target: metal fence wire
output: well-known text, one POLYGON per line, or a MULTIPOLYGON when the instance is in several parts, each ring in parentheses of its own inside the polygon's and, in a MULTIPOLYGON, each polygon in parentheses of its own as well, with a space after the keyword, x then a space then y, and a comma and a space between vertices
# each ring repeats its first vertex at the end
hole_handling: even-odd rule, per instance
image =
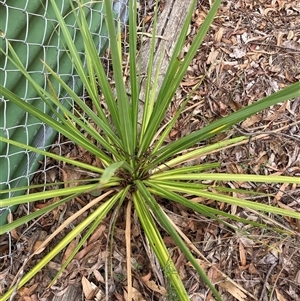
MULTIPOLYGON (((84 88, 73 67, 60 37, 60 28, 49 0, 6 0, 0 2, 0 47, 4 52, 9 54, 7 41, 11 44, 21 60, 23 65, 37 83, 47 90, 47 78, 49 74, 41 61, 45 62, 80 96, 84 99, 84 88)), ((45 150, 56 146, 60 155, 64 143, 54 130, 2 97, 0 89, 0 136, 45 150), (52 143, 56 137, 56 145, 52 143)), ((46 159, 35 153, 0 142, 0 190, 28 186, 34 177, 41 175, 46 184, 49 171, 53 166, 47 167, 46 159)), ((8 59, 4 54, 0 52, 0 84, 36 107, 42 112, 49 115, 51 111, 45 105, 37 96, 35 91, 21 73, 8 59)), ((105 59, 103 55, 109 43, 103 12, 104 6, 103 1, 85 1, 85 10, 90 30, 101 59, 105 59)), ((82 57, 83 62, 85 61, 84 46, 79 29, 76 25, 75 17, 71 12, 70 0, 62 0, 57 2, 61 12, 65 19, 78 50, 82 57)), ((115 0, 113 4, 116 19, 120 20, 122 25, 127 24, 128 12, 128 0, 115 0)), ((54 87, 60 101, 72 110, 72 100, 58 85, 53 82, 54 87)), ((15 208, 0 208, 0 226, 6 223, 8 214, 15 208)), ((24 194, 27 190, 22 190, 0 194, 0 199, 24 194)), ((0 253, 0 259, 4 258, 0 253)))

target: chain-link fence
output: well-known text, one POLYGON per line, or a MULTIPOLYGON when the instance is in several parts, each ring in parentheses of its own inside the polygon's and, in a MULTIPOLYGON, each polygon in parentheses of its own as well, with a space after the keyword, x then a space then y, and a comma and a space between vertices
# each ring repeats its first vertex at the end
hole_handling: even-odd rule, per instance
MULTIPOLYGON (((74 69, 60 37, 60 28, 49 0, 42 1, 38 0, 11 0, 9 1, 0 1, 0 47, 5 53, 9 53, 8 48, 8 42, 12 45, 27 70, 31 75, 43 88, 47 89, 47 80, 50 76, 41 60, 47 63, 76 93, 84 98, 84 88, 74 69)), ((42 123, 7 100, 2 96, 0 90, 0 136, 42 149, 48 149, 53 146, 53 142, 57 134, 53 129, 42 123)), ((53 166, 47 167, 46 159, 32 152, 0 142, 0 190, 28 186, 33 178, 43 173, 43 178, 46 184, 49 171, 53 166)), ((35 91, 29 83, 3 53, 0 53, 0 84, 20 96, 23 100, 32 104, 42 112, 49 115, 51 111, 37 96, 35 91)), ((109 43, 103 12, 104 6, 103 1, 85 1, 85 10, 90 30, 101 58, 109 43)), ((71 12, 70 0, 62 0, 57 3, 70 31, 71 35, 84 62, 85 59, 83 41, 74 16, 71 12)), ((127 23, 128 13, 127 0, 115 0, 113 4, 115 14, 122 24, 127 23)), ((54 88, 59 100, 72 110, 72 99, 64 93, 60 86, 53 82, 54 88)), ((0 226, 6 223, 8 213, 15 208, 1 208, 0 213, 0 226)), ((26 193, 24 189, 0 195, 0 199, 26 193)), ((59 136, 56 140, 56 146, 60 155, 63 142, 59 136)))

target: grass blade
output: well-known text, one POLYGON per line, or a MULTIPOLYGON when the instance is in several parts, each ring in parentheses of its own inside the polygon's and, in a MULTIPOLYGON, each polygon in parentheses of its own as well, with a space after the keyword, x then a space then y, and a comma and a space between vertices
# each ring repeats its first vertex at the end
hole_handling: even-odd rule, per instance
MULTIPOLYGON (((137 140, 133 136, 133 129, 131 121, 132 117, 129 100, 128 98, 123 79, 122 67, 122 63, 119 50, 119 46, 115 27, 115 23, 112 8, 111 9, 112 3, 110 0, 104 0, 106 11, 106 17, 107 25, 109 33, 110 41, 110 46, 112 59, 113 71, 114 78, 116 85, 116 89, 118 110, 120 123, 120 136, 124 146, 125 156, 127 156, 130 162, 132 157, 136 146, 133 142, 137 140)), ((119 42, 120 40, 120 31, 119 33, 119 42)))
POLYGON ((162 268, 165 272, 165 273, 173 288, 176 292, 181 301, 189 301, 189 298, 187 294, 177 271, 166 247, 161 236, 149 211, 146 206, 145 201, 139 191, 138 191, 133 194, 133 199, 134 205, 143 228, 152 248, 156 255, 160 263, 162 268))
POLYGON ((138 127, 138 118, 139 96, 140 88, 139 84, 140 82, 139 78, 137 74, 137 64, 136 60, 137 54, 137 0, 129 0, 129 49, 130 71, 130 87, 131 95, 132 113, 131 118, 132 116, 132 125, 133 131, 132 136, 133 134, 134 145, 137 145, 138 127))
POLYGON ((192 188, 188 186, 185 188, 183 184, 181 187, 175 184, 169 183, 166 180, 165 183, 160 185, 160 187, 164 188, 170 191, 176 191, 180 193, 185 193, 191 195, 198 196, 207 199, 239 206, 246 209, 249 208, 258 211, 266 212, 279 215, 292 217, 300 220, 300 213, 295 211, 291 210, 284 209, 269 205, 262 204, 257 202, 241 199, 222 194, 219 194, 215 192, 207 191, 199 189, 192 188))
MULTIPOLYGON (((262 175, 240 174, 216 173, 202 173, 184 174, 176 175, 171 172, 165 171, 165 172, 157 174, 151 176, 150 179, 169 180, 175 181, 178 180, 184 181, 183 180, 189 181, 191 180, 202 181, 206 180, 221 181, 227 182, 228 181, 245 182, 276 183, 291 183, 300 184, 300 177, 285 176, 267 175, 269 176, 262 175)), ((196 166, 192 167, 196 169, 196 166)), ((198 167, 201 168, 201 165, 198 167)))
POLYGON ((62 205, 75 197, 81 193, 77 194, 73 194, 57 202, 51 204, 28 215, 26 215, 10 223, 3 225, 1 225, 0 230, 0 235, 2 235, 32 220, 56 208, 61 205, 62 205))
MULTIPOLYGON (((0 141, 9 144, 14 145, 23 149, 29 150, 54 159, 58 161, 60 161, 68 163, 74 166, 77 166, 86 170, 87 170, 101 174, 103 173, 103 169, 100 168, 92 165, 86 164, 77 160, 73 160, 66 157, 57 155, 54 153, 49 152, 41 150, 31 146, 20 143, 19 142, 4 138, 5 137, 0 136, 0 141)), ((46 185, 42 186, 45 187, 45 186, 46 185)))
POLYGON ((188 148, 225 130, 229 128, 233 125, 257 113, 258 112, 278 103, 300 96, 300 81, 283 89, 282 90, 267 97, 226 117, 220 119, 199 130, 188 135, 162 148, 154 154, 158 157, 149 165, 149 169, 153 168, 156 165, 163 162, 167 159, 179 152, 188 148))
POLYGON ((191 4, 188 15, 184 24, 183 29, 179 37, 178 48, 175 48, 176 52, 173 52, 169 68, 165 77, 166 79, 161 88, 158 94, 156 104, 153 111, 152 117, 150 120, 145 137, 141 143, 139 154, 145 152, 149 146, 152 139, 157 131, 158 127, 165 115, 166 110, 168 107, 188 67, 199 48, 212 22, 222 0, 215 0, 198 33, 193 41, 191 46, 182 63, 178 58, 180 46, 185 38, 186 37, 187 29, 190 24, 191 17, 194 10, 195 1, 191 4))
MULTIPOLYGON (((169 200, 174 201, 201 214, 202 215, 212 219, 212 220, 216 220, 230 228, 235 231, 239 231, 240 229, 239 227, 232 224, 231 220, 248 225, 265 229, 269 229, 269 225, 262 224, 239 216, 230 214, 220 210, 207 206, 203 204, 192 201, 168 189, 167 187, 172 187, 172 185, 178 185, 178 183, 168 183, 171 185, 161 182, 154 181, 150 181, 145 184, 150 186, 149 191, 156 195, 169 200), (220 217, 230 220, 228 222, 220 217)), ((275 226, 274 230, 280 233, 287 233, 290 235, 294 235, 295 233, 289 229, 283 228, 278 227, 277 229, 275 226)))
MULTIPOLYGON (((91 223, 97 218, 104 218, 109 211, 118 200, 122 192, 120 192, 107 201, 99 206, 96 210, 89 215, 65 237, 45 256, 18 282, 17 289, 21 288, 25 284, 37 273, 45 266, 49 263, 52 258, 53 258, 64 248, 76 237, 91 223)), ((4 301, 8 299, 15 289, 15 287, 11 287, 1 298, 0 296, 0 301, 4 301)))
POLYGON ((13 197, 12 198, 0 199, 0 208, 3 208, 16 205, 33 202, 41 200, 49 199, 51 198, 64 196, 74 194, 78 194, 86 192, 95 189, 97 189, 98 185, 99 184, 88 184, 90 185, 85 185, 73 187, 69 187, 55 190, 39 192, 32 194, 13 197))
MULTIPOLYGON (((81 20, 75 15, 77 22, 83 36, 85 42, 86 54, 87 65, 90 70, 89 75, 89 81, 94 88, 95 92, 91 97, 99 115, 103 120, 107 120, 101 109, 99 100, 98 91, 96 84, 98 80, 101 88, 113 122, 116 127, 117 131, 120 132, 120 125, 117 107, 114 98, 110 84, 108 81, 107 76, 100 59, 89 29, 85 15, 82 6, 86 4, 82 4, 79 8, 81 12, 81 20)), ((109 122, 107 122, 107 126, 109 126, 109 122)))
POLYGON ((142 183, 138 181, 136 183, 139 190, 144 199, 149 205, 158 220, 165 229, 171 236, 174 240, 176 244, 184 254, 186 257, 192 264, 197 271, 201 278, 208 286, 211 290, 218 301, 222 301, 222 299, 218 292, 207 276, 204 271, 199 264, 179 235, 169 221, 165 214, 161 208, 157 203, 153 197, 142 183))

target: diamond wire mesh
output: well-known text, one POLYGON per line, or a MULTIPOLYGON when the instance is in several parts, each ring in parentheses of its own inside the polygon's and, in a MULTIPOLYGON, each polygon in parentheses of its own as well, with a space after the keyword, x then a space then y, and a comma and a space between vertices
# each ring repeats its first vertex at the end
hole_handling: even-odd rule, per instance
MULTIPOLYGON (((10 42, 17 53, 21 56, 24 66, 34 79, 40 82, 41 86, 46 89, 48 74, 40 59, 47 62, 60 77, 64 79, 73 90, 84 99, 84 89, 70 61, 66 62, 66 51, 60 39, 53 38, 53 27, 55 27, 58 36, 60 36, 60 29, 54 16, 49 16, 50 6, 50 0, 43 1, 37 0, 21 0, 11 1, 0 1, 0 33, 10 42)), ((0 135, 19 142, 45 150, 56 147, 58 154, 62 154, 63 145, 71 142, 65 142, 49 127, 16 107, 2 96, 0 90, 0 135)), ((0 142, 0 190, 23 186, 28 186, 34 177, 41 176, 47 182, 47 173, 56 166, 47 167, 46 159, 32 152, 5 144, 0 142), (38 169, 39 165, 43 167, 38 169)), ((50 114, 45 104, 40 101, 28 81, 21 78, 20 71, 8 61, 4 55, 0 53, 0 84, 20 96, 23 100, 37 106, 43 113, 50 114)), ((103 2, 97 1, 97 6, 92 3, 86 5, 86 9, 89 16, 89 27, 102 60, 109 60, 102 55, 109 42, 105 28, 102 10, 103 2)), ((116 16, 123 25, 127 22, 128 12, 127 0, 118 0, 113 3, 116 16)), ((60 86, 56 86, 56 91, 60 101, 72 110, 72 100, 62 91, 60 86)), ((67 22, 74 41, 80 38, 79 30, 74 19, 69 18, 67 22)), ((65 16, 70 11, 69 0, 58 1, 61 13, 65 16)), ((4 256, 0 255, 0 261, 6 257, 12 258, 11 234, 7 233, 9 244, 9 254, 4 256)), ((0 213, 0 219, 7 216, 12 208, 1 208, 0 213)), ((7 53, 7 45, 0 37, 0 46, 7 53)), ((13 192, 1 197, 10 197, 17 194, 22 194, 27 191, 13 192)), ((79 51, 84 62, 84 48, 82 43, 79 51)))

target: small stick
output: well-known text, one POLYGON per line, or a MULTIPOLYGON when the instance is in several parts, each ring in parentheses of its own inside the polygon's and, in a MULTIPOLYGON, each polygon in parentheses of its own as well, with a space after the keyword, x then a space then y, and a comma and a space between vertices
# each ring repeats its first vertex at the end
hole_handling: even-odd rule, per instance
POLYGON ((266 294, 267 284, 269 278, 271 274, 271 273, 276 266, 277 264, 277 262, 276 262, 269 268, 271 269, 269 269, 264 282, 262 291, 260 296, 259 301, 263 301, 264 295, 266 294))

